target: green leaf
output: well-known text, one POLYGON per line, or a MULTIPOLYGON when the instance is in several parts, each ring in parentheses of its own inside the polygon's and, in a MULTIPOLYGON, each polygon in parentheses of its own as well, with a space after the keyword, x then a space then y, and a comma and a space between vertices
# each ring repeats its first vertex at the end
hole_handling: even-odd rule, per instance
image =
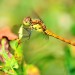
POLYGON ((71 31, 72 35, 74 35, 75 37, 75 23, 73 26, 72 24, 71 31))
POLYGON ((66 63, 65 61, 66 67, 67 69, 69 74, 71 75, 75 75, 75 58, 73 58, 70 52, 70 49, 67 45, 65 48, 65 57, 66 63))
POLYGON ((19 66, 18 66, 18 64, 15 58, 14 58, 14 56, 9 52, 10 56, 8 55, 8 51, 6 50, 6 48, 5 48, 5 44, 7 40, 4 38, 1 41, 2 48, 1 49, 2 49, 1 53, 0 53, 2 57, 4 58, 4 61, 5 63, 2 65, 2 69, 5 73, 8 73, 8 75, 14 74, 13 75, 16 75, 16 72, 14 71, 14 68, 18 69, 19 66), (11 72, 11 71, 13 71, 11 72), (13 73, 12 73, 13 72, 13 73))
POLYGON ((18 46, 18 40, 12 40, 14 41, 10 41, 10 45, 13 50, 16 50, 18 46))

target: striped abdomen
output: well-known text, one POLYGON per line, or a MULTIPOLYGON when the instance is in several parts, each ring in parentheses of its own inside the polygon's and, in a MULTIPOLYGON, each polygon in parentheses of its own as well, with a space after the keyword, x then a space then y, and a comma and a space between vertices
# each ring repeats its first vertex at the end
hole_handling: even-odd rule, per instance
POLYGON ((72 45, 75 46, 75 43, 74 43, 69 40, 63 38, 53 33, 48 30, 43 31, 46 33, 44 34, 46 34, 53 37, 58 39, 62 41, 72 45))

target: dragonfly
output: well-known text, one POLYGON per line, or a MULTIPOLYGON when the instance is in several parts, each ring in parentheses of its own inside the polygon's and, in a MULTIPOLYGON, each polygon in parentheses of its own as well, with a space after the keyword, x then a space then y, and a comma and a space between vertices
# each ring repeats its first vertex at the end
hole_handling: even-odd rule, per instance
POLYGON ((24 37, 29 37, 30 39, 31 31, 33 30, 37 30, 35 31, 41 32, 48 36, 51 36, 62 41, 71 45, 75 46, 75 42, 74 44, 71 40, 68 40, 58 35, 57 35, 51 31, 47 29, 46 25, 44 23, 41 19, 32 19, 31 17, 27 17, 23 19, 23 26, 24 26, 26 27, 22 27, 29 33, 29 35, 24 37))

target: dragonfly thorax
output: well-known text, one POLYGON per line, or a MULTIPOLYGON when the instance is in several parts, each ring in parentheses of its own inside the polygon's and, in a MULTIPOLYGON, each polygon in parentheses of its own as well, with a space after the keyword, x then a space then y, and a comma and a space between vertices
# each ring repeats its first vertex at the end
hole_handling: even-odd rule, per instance
POLYGON ((46 29, 46 27, 42 21, 38 19, 32 19, 31 23, 34 29, 40 32, 47 30, 46 29))
POLYGON ((38 24, 33 24, 35 25, 31 25, 31 29, 33 29, 39 32, 43 32, 43 31, 42 27, 38 24))

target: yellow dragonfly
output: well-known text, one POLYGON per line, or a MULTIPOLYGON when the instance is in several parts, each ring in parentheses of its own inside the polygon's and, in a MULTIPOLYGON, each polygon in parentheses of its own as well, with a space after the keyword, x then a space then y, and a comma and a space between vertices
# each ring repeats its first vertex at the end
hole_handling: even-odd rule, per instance
POLYGON ((39 32, 41 32, 48 36, 51 36, 64 42, 72 45, 75 46, 75 42, 74 44, 73 42, 62 37, 55 34, 51 31, 47 29, 45 24, 44 24, 42 20, 38 19, 32 19, 31 17, 28 17, 24 18, 23 22, 23 26, 24 26, 26 27, 22 27, 30 34, 25 37, 29 37, 29 39, 31 34, 31 30, 33 30, 33 29, 39 32))

